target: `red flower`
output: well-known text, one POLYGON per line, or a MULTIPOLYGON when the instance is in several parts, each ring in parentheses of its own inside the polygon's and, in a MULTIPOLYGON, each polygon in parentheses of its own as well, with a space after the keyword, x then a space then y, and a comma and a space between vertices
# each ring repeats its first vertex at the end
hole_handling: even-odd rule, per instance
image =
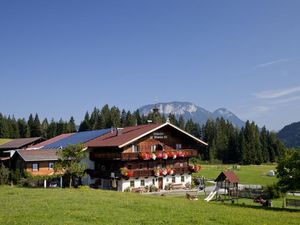
POLYGON ((167 159, 168 158, 168 154, 164 152, 162 155, 163 160, 164 159, 167 159))
POLYGON ((156 155, 157 159, 162 159, 163 158, 163 154, 161 152, 157 152, 156 155))

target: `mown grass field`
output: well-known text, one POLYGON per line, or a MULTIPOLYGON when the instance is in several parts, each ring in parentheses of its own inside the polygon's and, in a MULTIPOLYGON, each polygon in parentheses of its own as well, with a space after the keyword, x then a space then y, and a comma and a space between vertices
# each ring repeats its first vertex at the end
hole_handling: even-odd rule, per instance
MULTIPOLYGON (((241 184, 252 184, 269 185, 274 183, 278 180, 277 179, 276 177, 271 177, 267 176, 267 173, 271 170, 275 170, 276 166, 276 164, 271 164, 273 165, 254 165, 240 166, 238 170, 234 170, 234 171, 240 179, 241 184)), ((221 171, 225 171, 229 169, 232 169, 232 165, 202 165, 202 169, 196 175, 195 173, 196 176, 201 175, 205 177, 210 179, 214 179, 218 176, 221 171)))
POLYGON ((260 206, 244 206, 235 204, 216 202, 212 202, 208 203, 202 200, 196 201, 191 201, 181 197, 146 196, 138 194, 96 190, 66 189, 31 189, 11 187, 0 187, 0 225, 12 225, 16 224, 29 225, 80 224, 80 225, 87 224, 120 225, 124 224, 128 225, 133 224, 143 225, 152 224, 174 225, 191 224, 204 224, 208 225, 223 224, 273 224, 299 224, 300 218, 300 210, 265 209, 260 206))
POLYGON ((0 138, 0 145, 1 145, 11 140, 12 139, 8 139, 0 138))

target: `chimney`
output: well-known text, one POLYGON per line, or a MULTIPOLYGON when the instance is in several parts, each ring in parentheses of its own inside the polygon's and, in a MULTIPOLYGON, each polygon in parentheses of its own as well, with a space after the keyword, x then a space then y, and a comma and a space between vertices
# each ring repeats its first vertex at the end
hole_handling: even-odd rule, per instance
POLYGON ((116 136, 118 136, 122 134, 123 130, 123 128, 116 128, 116 136))

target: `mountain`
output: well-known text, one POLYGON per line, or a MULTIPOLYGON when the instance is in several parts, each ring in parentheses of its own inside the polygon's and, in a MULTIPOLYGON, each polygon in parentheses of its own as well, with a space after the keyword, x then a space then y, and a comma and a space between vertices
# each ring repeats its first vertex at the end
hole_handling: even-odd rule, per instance
POLYGON ((188 102, 169 102, 167 103, 163 103, 151 104, 140 107, 139 110, 142 115, 146 115, 152 112, 153 108, 156 106, 159 110, 159 112, 165 115, 174 114, 177 118, 182 115, 185 120, 191 119, 195 122, 202 124, 205 124, 208 119, 214 119, 222 117, 226 120, 232 122, 235 126, 239 127, 243 127, 245 123, 234 114, 228 110, 224 108, 217 109, 217 110, 213 112, 213 113, 207 110, 192 103, 188 102))
POLYGON ((284 143, 286 147, 300 147, 300 121, 288 125, 279 131, 277 135, 280 140, 284 143))

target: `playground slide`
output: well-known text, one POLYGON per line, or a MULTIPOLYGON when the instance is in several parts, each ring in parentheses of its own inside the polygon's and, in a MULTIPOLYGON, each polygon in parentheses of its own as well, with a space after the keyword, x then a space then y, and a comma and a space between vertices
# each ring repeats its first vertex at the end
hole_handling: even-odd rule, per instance
POLYGON ((216 188, 211 192, 210 193, 204 200, 208 202, 213 198, 218 191, 220 189, 218 187, 214 187, 216 188))

